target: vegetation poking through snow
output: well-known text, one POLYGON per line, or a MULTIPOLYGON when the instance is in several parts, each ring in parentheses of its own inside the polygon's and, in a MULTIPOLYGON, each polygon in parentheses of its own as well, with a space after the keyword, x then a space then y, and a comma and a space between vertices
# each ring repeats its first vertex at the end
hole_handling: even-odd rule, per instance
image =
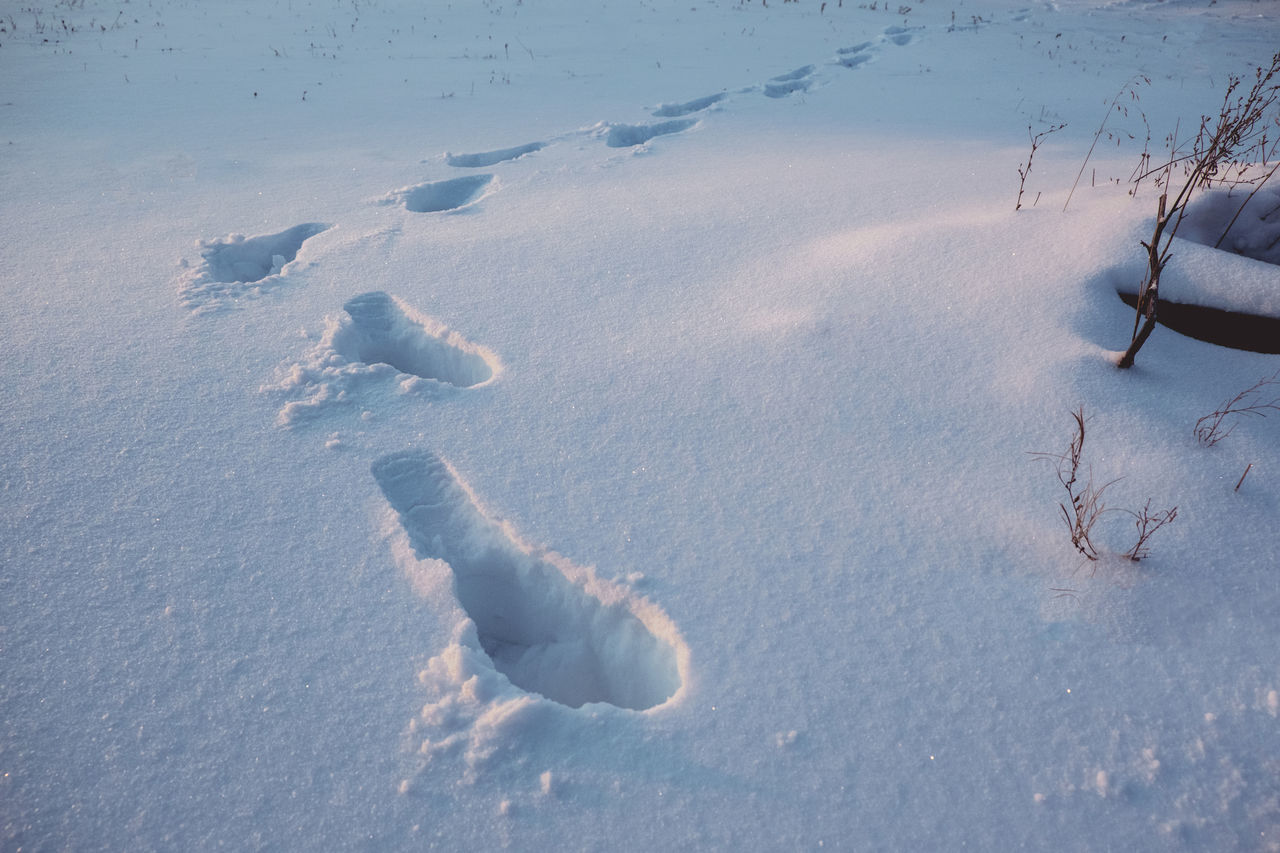
MULTIPOLYGON (((1082 405, 1072 415, 1075 426, 1067 451, 1060 454, 1041 452, 1031 453, 1033 457, 1054 462, 1057 479, 1067 493, 1067 499, 1058 504, 1067 527, 1071 543, 1088 560, 1097 561, 1102 553, 1093 540, 1094 528, 1104 514, 1111 511, 1104 501, 1104 494, 1119 478, 1100 484, 1094 480, 1091 467, 1084 466, 1084 449, 1087 420, 1082 405)), ((1122 555, 1133 561, 1139 561, 1149 554, 1148 541, 1155 532, 1175 519, 1179 508, 1152 511, 1150 498, 1140 511, 1123 510, 1135 518, 1138 537, 1134 545, 1122 555)))
MULTIPOLYGON (((1280 95, 1280 52, 1276 52, 1267 67, 1257 67, 1253 85, 1241 95, 1238 91, 1243 79, 1231 76, 1217 118, 1203 115, 1196 135, 1188 149, 1170 135, 1170 158, 1159 167, 1139 175, 1137 181, 1153 175, 1160 192, 1152 238, 1142 244, 1147 254, 1147 266, 1139 297, 1131 342, 1117 364, 1123 369, 1133 366, 1137 353, 1152 332, 1157 319, 1160 277, 1171 256, 1171 244, 1185 215, 1187 205, 1197 191, 1220 186, 1231 188, 1250 185, 1254 189, 1240 206, 1240 210, 1275 173, 1280 162, 1274 162, 1279 138, 1268 135, 1272 124, 1280 125, 1280 114, 1272 115, 1280 95), (1181 183, 1175 183, 1174 169, 1182 169, 1181 183)), ((1226 229, 1235 223, 1234 216, 1226 229)))
MULTIPOLYGON (((1063 129, 1067 124, 1059 123, 1048 128, 1036 134, 1032 134, 1032 127, 1028 126, 1027 131, 1032 145, 1025 164, 1019 164, 1018 171, 1020 178, 1019 189, 1014 211, 1021 209, 1026 180, 1030 173, 1034 156, 1040 145, 1047 136, 1063 129)), ((1041 194, 1037 193, 1036 202, 1041 194)))
POLYGON ((1267 411, 1280 411, 1280 395, 1266 402, 1260 402, 1262 392, 1280 384, 1280 370, 1271 376, 1260 380, 1252 386, 1238 393, 1213 412, 1197 420, 1194 431, 1197 440, 1202 446, 1213 447, 1233 432, 1239 422, 1232 422, 1226 427, 1228 417, 1235 416, 1247 416, 1266 417, 1267 411))

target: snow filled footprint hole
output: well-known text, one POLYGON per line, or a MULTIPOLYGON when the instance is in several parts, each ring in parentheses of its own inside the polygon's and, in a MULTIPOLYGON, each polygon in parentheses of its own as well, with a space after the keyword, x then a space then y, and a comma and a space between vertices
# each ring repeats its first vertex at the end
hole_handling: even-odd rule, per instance
POLYGON ((513 540, 499 523, 486 516, 446 462, 430 452, 406 451, 379 458, 371 470, 390 506, 396 511, 416 558, 441 560, 451 568, 456 597, 476 627, 481 646, 496 668, 518 687, 573 708, 601 702, 633 710, 645 710, 665 703, 682 685, 680 661, 687 652, 670 620, 655 606, 552 555, 539 554, 513 540))

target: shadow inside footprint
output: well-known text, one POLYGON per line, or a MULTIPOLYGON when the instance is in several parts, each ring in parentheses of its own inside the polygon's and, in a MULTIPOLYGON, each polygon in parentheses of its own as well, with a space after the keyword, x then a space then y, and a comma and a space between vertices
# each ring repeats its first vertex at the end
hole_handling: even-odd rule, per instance
POLYGON ((477 199, 490 182, 494 176, 487 174, 483 174, 421 184, 399 192, 399 196, 403 201, 405 208, 411 212, 420 213, 445 212, 458 209, 477 199))
POLYGON ((205 244, 202 254, 210 280, 221 283, 253 283, 280 272, 284 265, 293 261, 305 241, 327 229, 327 225, 319 223, 304 223, 278 233, 245 238, 241 235, 234 235, 225 240, 205 244))
POLYGON ((444 382, 461 387, 470 387, 488 381, 494 375, 494 368, 478 349, 415 311, 412 317, 395 297, 381 291, 362 294, 351 299, 343 306, 351 321, 342 325, 334 334, 333 349, 350 359, 368 364, 387 364, 402 373, 444 382))
POLYGON ((810 76, 814 70, 811 64, 771 79, 764 87, 764 94, 771 98, 780 98, 785 97, 797 91, 806 91, 811 87, 812 83, 810 76))
POLYGON ((658 136, 679 133, 697 124, 695 119, 676 119, 671 121, 642 125, 632 125, 620 124, 610 126, 606 139, 606 145, 615 148, 639 146, 658 136))
POLYGON ((906 46, 915 40, 917 31, 921 29, 920 27, 892 26, 888 26, 883 33, 884 37, 889 41, 898 46, 906 46))
POLYGON ((723 100, 727 97, 727 93, 718 93, 682 103, 666 104, 661 105, 651 114, 657 117, 679 117, 704 110, 723 100))
POLYGON ((469 154, 456 154, 446 153, 445 158, 448 165, 461 168, 483 168, 492 166, 502 162, 518 159, 528 154, 539 151, 546 147, 546 143, 540 142, 534 142, 523 145, 505 149, 469 154))
POLYGON ((870 61, 874 54, 870 48, 874 47, 872 42, 865 42, 858 45, 838 50, 838 63, 845 68, 856 68, 870 61))
POLYGON ((570 580, 551 558, 534 554, 511 539, 502 526, 484 515, 444 460, 429 452, 406 451, 379 458, 371 470, 386 499, 397 513, 418 559, 438 559, 450 565, 456 596, 476 627, 480 643, 498 671, 519 687, 573 708, 597 701, 636 711, 660 705, 676 693, 681 681, 673 644, 656 636, 633 610, 623 589, 591 578, 580 584, 570 580))

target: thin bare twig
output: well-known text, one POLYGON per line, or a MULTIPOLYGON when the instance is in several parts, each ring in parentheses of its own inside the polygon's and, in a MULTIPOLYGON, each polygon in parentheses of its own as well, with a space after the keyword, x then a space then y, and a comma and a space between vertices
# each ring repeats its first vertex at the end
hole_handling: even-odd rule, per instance
POLYGON ((1238 424, 1232 423, 1224 429, 1224 424, 1230 415, 1265 417, 1268 411, 1280 411, 1280 395, 1265 402, 1255 402, 1261 395, 1261 390, 1280 384, 1280 369, 1275 374, 1260 380, 1250 387, 1238 393, 1215 411, 1199 419, 1196 423, 1194 433, 1199 443, 1207 447, 1212 447, 1230 435, 1238 424))
POLYGON ((1082 472, 1083 450, 1086 431, 1086 420, 1081 407, 1072 413, 1076 428, 1066 454, 1032 453, 1035 458, 1050 460, 1056 462, 1056 476, 1068 495, 1067 501, 1058 503, 1072 543, 1083 556, 1092 561, 1098 559, 1100 553, 1091 539, 1093 528, 1100 517, 1108 511, 1103 499, 1104 493, 1116 480, 1098 486, 1094 483, 1091 470, 1082 472))
POLYGON ((1138 531, 1138 538, 1134 545, 1124 556, 1133 561, 1138 562, 1149 554, 1147 543, 1150 537, 1159 529, 1165 525, 1172 522, 1177 516, 1177 507, 1167 510, 1152 512, 1150 498, 1139 512, 1128 511, 1135 519, 1135 525, 1138 531))
MULTIPOLYGON (((1024 193, 1025 182, 1030 173, 1034 155, 1045 137, 1064 128, 1067 124, 1062 123, 1052 126, 1037 134, 1032 134, 1032 127, 1028 126, 1027 130, 1031 144, 1030 152, 1025 165, 1019 164, 1018 171, 1020 178, 1019 190, 1015 206, 1015 211, 1020 210, 1022 197, 1024 193)), ((1037 193, 1037 202, 1039 197, 1039 193, 1037 193)))

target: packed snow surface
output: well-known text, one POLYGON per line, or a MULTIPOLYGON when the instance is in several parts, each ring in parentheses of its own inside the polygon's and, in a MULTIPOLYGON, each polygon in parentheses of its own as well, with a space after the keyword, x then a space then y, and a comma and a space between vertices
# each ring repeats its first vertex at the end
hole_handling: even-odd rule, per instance
MULTIPOLYGON (((497 0, 449 5, 398 0, 27 0, 0 4, 0 258, 4 406, 0 411, 0 846, 7 850, 497 850, 1280 850, 1280 357, 1201 342, 1158 327, 1130 371, 1115 367, 1136 319, 1118 295, 1138 288, 1158 190, 1130 177, 1219 108, 1230 74, 1250 79, 1280 46, 1280 8, 1269 0, 921 0, 909 3, 724 0, 497 0), (1106 506, 1089 532, 1098 560, 1074 548, 1068 522, 1081 493, 1106 506), (1076 479, 1060 475, 1074 445, 1077 412, 1086 424, 1076 479), (1141 542, 1143 522, 1176 507, 1176 517, 1141 542), (1196 439, 1218 411, 1218 441, 1196 439)), ((1161 294, 1188 304, 1280 318, 1279 191, 1201 194, 1174 243, 1161 294)))

